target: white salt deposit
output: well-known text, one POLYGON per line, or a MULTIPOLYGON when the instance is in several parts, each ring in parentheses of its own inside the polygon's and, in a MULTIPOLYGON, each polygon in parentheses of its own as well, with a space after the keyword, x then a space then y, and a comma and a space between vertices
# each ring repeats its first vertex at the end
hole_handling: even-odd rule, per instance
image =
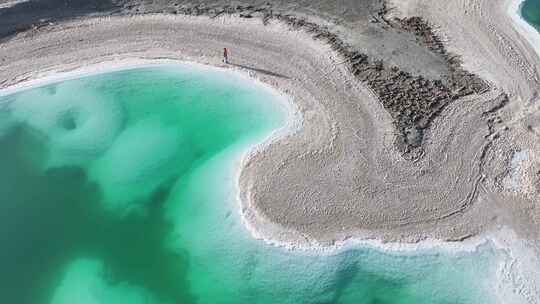
POLYGON ((107 277, 107 273, 102 261, 91 259, 79 259, 74 261, 68 266, 60 285, 55 290, 51 304, 167 304, 158 300, 151 293, 143 288, 132 285, 126 282, 115 282, 107 277))
POLYGON ((105 199, 110 205, 104 207, 124 213, 130 211, 139 206, 132 206, 133 202, 146 198, 162 184, 186 167, 194 158, 192 149, 177 127, 167 126, 157 118, 140 121, 130 126, 122 132, 103 156, 92 166, 90 171, 91 179, 99 184, 104 193, 105 199))
POLYGON ((17 122, 26 124, 42 135, 44 140, 48 141, 51 156, 46 162, 45 167, 49 168, 70 165, 84 165, 88 161, 94 158, 108 148, 117 135, 122 125, 122 109, 118 104, 104 96, 100 96, 96 91, 80 88, 74 83, 66 82, 55 86, 22 92, 16 96, 16 101, 9 106, 14 118, 17 122), (43 90, 47 90, 48 94, 44 94, 43 90))

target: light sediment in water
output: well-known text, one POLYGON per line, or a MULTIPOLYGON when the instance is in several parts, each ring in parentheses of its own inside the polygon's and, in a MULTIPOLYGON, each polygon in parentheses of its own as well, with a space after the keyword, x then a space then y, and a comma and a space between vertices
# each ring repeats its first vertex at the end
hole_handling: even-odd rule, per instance
MULTIPOLYGON (((181 252, 172 252, 165 250, 169 229, 162 210, 171 188, 207 159, 234 143, 249 142, 279 125, 283 115, 275 96, 260 88, 252 88, 240 77, 175 65, 124 71, 55 83, 1 97, 3 123, 7 121, 2 136, 2 213, 11 218, 1 223, 2 239, 11 245, 3 250, 2 301, 22 303, 47 303, 55 284, 62 275, 62 268, 67 267, 64 282, 67 286, 54 293, 54 303, 70 303, 79 279, 98 289, 105 289, 111 279, 148 290, 160 297, 176 302, 190 303, 182 274, 186 261, 181 252), (92 278, 93 274, 101 276, 105 271, 113 277, 92 278)), ((117 295, 105 293, 101 299, 98 292, 89 294, 87 301, 113 301, 117 295)))

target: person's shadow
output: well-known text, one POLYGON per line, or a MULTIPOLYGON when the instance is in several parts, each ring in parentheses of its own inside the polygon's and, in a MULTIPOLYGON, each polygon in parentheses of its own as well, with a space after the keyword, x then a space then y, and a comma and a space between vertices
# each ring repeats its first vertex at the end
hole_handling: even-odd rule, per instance
POLYGON ((230 65, 250 70, 264 74, 271 76, 283 78, 288 79, 290 79, 290 77, 279 73, 274 72, 259 68, 257 68, 245 65, 233 63, 229 63, 230 65))

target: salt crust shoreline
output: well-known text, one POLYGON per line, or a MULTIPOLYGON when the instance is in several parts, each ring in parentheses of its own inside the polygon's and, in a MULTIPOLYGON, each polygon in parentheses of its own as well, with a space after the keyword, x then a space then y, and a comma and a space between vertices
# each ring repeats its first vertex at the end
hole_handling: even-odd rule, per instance
POLYGON ((0 67, 4 87, 35 77, 37 72, 57 69, 72 70, 82 65, 123 58, 176 58, 220 66, 215 50, 224 44, 236 43, 235 56, 242 63, 277 71, 290 77, 271 77, 257 73, 261 80, 290 95, 304 118, 300 132, 289 132, 287 139, 250 154, 240 178, 244 216, 267 238, 287 242, 309 242, 310 238, 326 242, 366 236, 388 240, 455 239, 478 234, 482 226, 492 227, 483 211, 485 206, 479 205, 464 213, 459 204, 474 189, 470 182, 479 178, 477 170, 469 162, 477 163, 477 151, 483 145, 485 134, 480 116, 490 95, 473 97, 479 101, 473 104, 466 99, 454 107, 459 117, 444 118, 433 131, 433 144, 427 146, 429 155, 419 163, 406 162, 391 148, 394 132, 389 114, 383 110, 374 93, 354 79, 329 47, 300 32, 291 31, 281 24, 263 26, 258 22, 227 18, 216 19, 152 15, 126 18, 116 17, 83 19, 52 27, 36 33, 22 34, 0 46, 7 53, 6 65, 0 67), (310 184, 319 183, 323 177, 324 190, 320 196, 312 196, 299 203, 294 196, 311 188, 310 184), (333 215, 327 220, 328 194, 347 196, 333 199, 341 204, 334 209, 344 216, 333 215), (295 221, 315 223, 302 231, 295 231, 295 221), (459 118, 474 122, 465 127, 454 124, 459 118), (455 138, 449 147, 438 139, 455 138), (365 186, 366 190, 356 194, 357 185, 365 186), (376 197, 366 197, 365 193, 381 193, 376 197), (332 168, 341 168, 348 170, 341 174, 332 168), (279 178, 273 172, 285 168, 279 178), (137 29, 152 35, 138 35, 137 29), (447 214, 458 214, 440 221, 447 214), (291 59, 283 62, 282 53, 291 59), (284 183, 291 189, 282 192, 284 183), (395 199, 397 195, 406 198, 401 201, 395 199), (462 175, 463 179, 455 180, 455 175, 462 175), (457 137, 453 135, 462 131, 464 135, 457 137), (119 42, 117 33, 123 33, 119 42), (463 143, 475 140, 473 145, 463 143), (444 163, 434 167, 433 162, 444 163), (395 187, 385 189, 394 183, 395 187))
POLYGON ((335 255, 350 249, 370 249, 401 256, 414 255, 421 255, 423 251, 431 254, 440 252, 448 254, 475 253, 487 245, 498 251, 504 252, 504 261, 501 262, 497 271, 497 296, 503 304, 512 296, 513 285, 507 284, 509 275, 508 270, 516 262, 519 256, 535 254, 526 250, 524 240, 519 240, 517 235, 508 228, 504 228, 459 242, 449 242, 433 239, 427 239, 416 243, 394 242, 386 242, 376 239, 352 238, 337 242, 332 245, 311 243, 291 243, 275 241, 261 236, 241 211, 239 179, 245 162, 253 155, 265 149, 271 143, 299 130, 302 123, 302 118, 289 97, 284 95, 275 88, 238 69, 230 70, 199 63, 165 59, 155 60, 136 59, 131 58, 85 66, 68 72, 52 71, 35 75, 35 79, 21 82, 0 90, 0 96, 10 95, 16 92, 67 80, 119 71, 167 65, 192 66, 199 70, 218 71, 225 73, 233 73, 247 81, 254 82, 277 97, 274 99, 287 109, 286 125, 273 131, 262 142, 247 146, 241 157, 241 163, 232 174, 235 176, 237 197, 238 215, 245 228, 253 237, 262 241, 271 246, 277 246, 296 254, 309 255, 335 255))
MULTIPOLYGON (((21 82, 0 90, 0 97, 26 90, 59 82, 107 73, 143 68, 157 67, 165 65, 193 66, 200 70, 217 71, 234 74, 263 87, 277 97, 276 101, 288 100, 279 104, 287 109, 287 121, 286 125, 275 130, 268 135, 266 139, 257 144, 250 146, 243 154, 241 164, 234 174, 238 182, 244 164, 251 156, 264 150, 266 146, 286 136, 296 132, 302 124, 302 118, 297 111, 289 96, 284 98, 284 94, 277 89, 237 69, 231 70, 199 63, 166 59, 152 60, 130 58, 118 60, 113 62, 109 61, 83 67, 70 71, 51 71, 36 74, 34 79, 21 82)), ((461 251, 472 252, 487 241, 495 241, 497 233, 491 233, 482 237, 476 236, 460 242, 449 242, 433 239, 413 243, 401 242, 385 242, 377 239, 351 238, 341 241, 336 241, 333 245, 319 244, 315 242, 294 244, 289 242, 280 242, 265 238, 261 235, 257 231, 246 218, 242 216, 244 224, 256 239, 262 240, 268 244, 293 250, 306 251, 314 251, 322 254, 326 253, 331 254, 357 246, 382 250, 406 252, 439 248, 449 249, 451 251, 461 251)), ((237 193, 241 192, 237 182, 237 193)), ((240 196, 237 201, 240 202, 240 196)))
POLYGON ((521 9, 523 5, 526 0, 508 0, 507 4, 507 12, 512 19, 514 23, 514 27, 529 43, 535 50, 540 57, 540 34, 537 29, 525 21, 521 13, 521 9))
MULTIPOLYGON (((501 277, 508 277, 507 266, 517 263, 517 256, 521 260, 530 260, 523 256, 527 250, 525 242, 518 240, 516 235, 508 229, 503 229, 471 238, 461 242, 447 242, 429 239, 414 243, 396 242, 391 243, 380 241, 376 239, 368 240, 361 237, 352 237, 342 241, 337 241, 332 245, 311 243, 299 243, 275 241, 262 237, 252 225, 251 221, 245 218, 245 213, 239 212, 249 231, 257 238, 262 239, 271 244, 306 252, 313 252, 317 254, 330 254, 356 247, 372 248, 404 254, 415 251, 434 249, 449 251, 464 251, 473 252, 488 241, 494 244, 496 248, 504 250, 509 254, 509 260, 502 265, 499 273, 501 277)), ((77 69, 62 75, 61 73, 51 76, 52 78, 33 81, 33 86, 77 77, 112 71, 104 66, 110 67, 112 63, 108 62, 102 65, 88 66, 81 69, 77 69)), ((277 139, 298 129, 303 121, 294 113, 295 118, 291 124, 273 133, 262 143, 251 149, 242 157, 243 163, 258 151, 277 139)), ((125 61, 115 61, 113 69, 121 70, 127 66, 131 68, 144 66, 158 61, 152 60, 133 59, 125 61)), ((27 88, 31 82, 21 82, 0 92, 13 92, 19 89, 27 88)), ((31 78, 46 78, 50 71, 44 74, 34 74, 31 78)), ((241 165, 235 175, 239 178, 242 167, 241 165)), ((298 113, 295 109, 289 108, 289 112, 298 113)), ((288 105, 294 104, 289 100, 288 105)))

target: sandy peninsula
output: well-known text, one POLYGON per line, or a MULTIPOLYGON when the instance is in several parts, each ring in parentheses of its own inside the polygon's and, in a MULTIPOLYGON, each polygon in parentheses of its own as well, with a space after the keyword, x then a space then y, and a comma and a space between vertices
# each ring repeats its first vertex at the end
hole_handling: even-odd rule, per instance
POLYGON ((361 235, 413 241, 427 237, 447 239, 460 238, 480 232, 492 220, 476 197, 481 176, 479 161, 489 131, 482 115, 492 107, 492 101, 501 94, 496 88, 480 96, 471 96, 452 104, 427 136, 423 157, 415 161, 405 160, 394 147, 395 133, 391 117, 380 104, 374 92, 355 79, 332 49, 301 31, 290 31, 287 26, 279 23, 263 26, 259 20, 240 20, 228 17, 217 18, 152 15, 129 17, 105 17, 67 22, 20 34, 1 45, 4 63, 0 70, 4 87, 54 71, 64 71, 86 65, 126 58, 159 59, 167 58, 221 65, 219 53, 223 45, 232 48, 233 68, 247 70, 291 97, 301 119, 301 126, 254 155, 246 163, 240 181, 245 215, 261 233, 278 240, 313 239, 319 241, 333 241, 361 235))
MULTIPOLYGON (((289 126, 250 154, 245 160, 239 181, 241 211, 246 223, 256 236, 281 243, 329 245, 351 239, 377 239, 385 241, 416 242, 427 239, 460 241, 507 226, 537 252, 540 244, 540 107, 538 99, 540 84, 540 58, 510 13, 516 2, 509 0, 400 0, 366 7, 368 13, 360 18, 329 12, 297 10, 297 17, 266 8, 244 6, 233 10, 197 6, 197 13, 189 6, 149 10, 150 14, 129 14, 142 6, 123 6, 124 12, 102 10, 91 16, 80 14, 42 19, 28 15, 29 23, 21 27, 6 27, 0 46, 0 88, 6 88, 28 80, 93 65, 112 66, 126 60, 176 60, 196 62, 240 71, 272 86, 290 99, 293 119, 289 126), (232 65, 221 64, 222 47, 230 48, 232 65), (353 27, 370 30, 354 32, 353 27)), ((16 14, 24 14, 24 9, 19 7, 16 14)), ((532 290, 531 299, 539 300, 532 290)))

